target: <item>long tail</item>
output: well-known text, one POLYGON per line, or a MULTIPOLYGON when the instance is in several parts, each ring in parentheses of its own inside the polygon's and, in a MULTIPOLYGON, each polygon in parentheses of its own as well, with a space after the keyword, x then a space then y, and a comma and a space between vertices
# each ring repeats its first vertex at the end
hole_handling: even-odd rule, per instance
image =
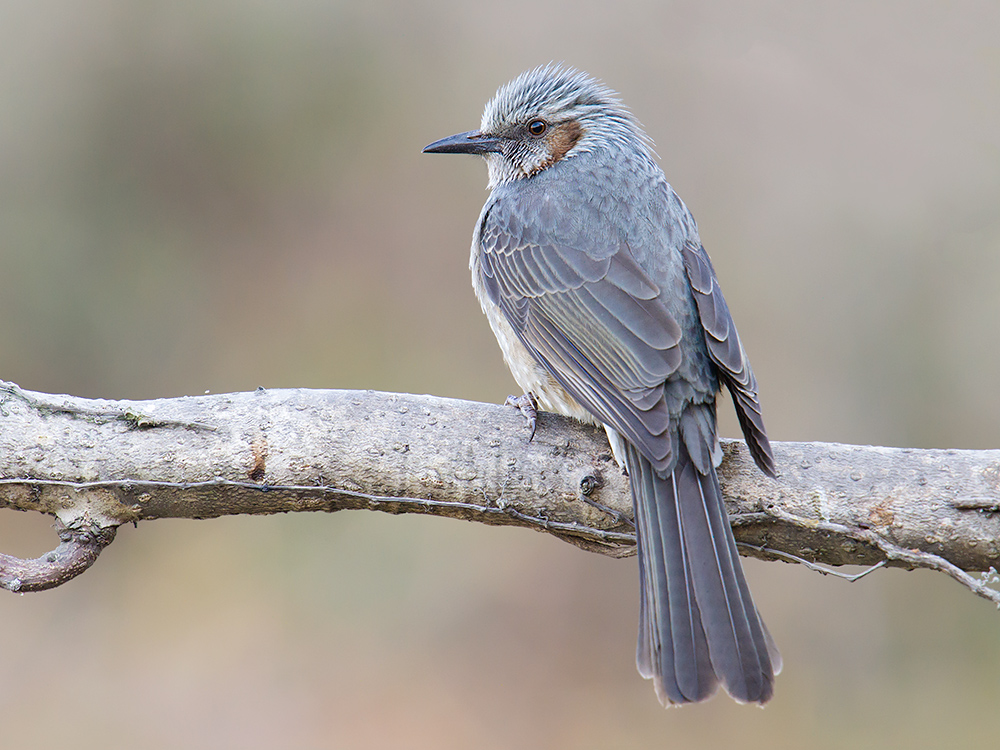
POLYGON ((663 704, 702 701, 715 693, 720 683, 736 701, 764 703, 772 697, 774 676, 781 668, 780 656, 755 607, 742 571, 715 470, 708 461, 708 474, 699 473, 683 439, 673 441, 678 460, 671 475, 659 477, 650 462, 629 444, 627 448, 627 464, 635 507, 640 568, 641 592, 637 666, 642 676, 653 679, 657 695, 663 704))

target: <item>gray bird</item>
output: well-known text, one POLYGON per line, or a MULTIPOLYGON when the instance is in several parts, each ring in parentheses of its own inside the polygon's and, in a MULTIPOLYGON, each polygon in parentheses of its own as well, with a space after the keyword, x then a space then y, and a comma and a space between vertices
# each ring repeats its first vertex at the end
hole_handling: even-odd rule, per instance
POLYGON ((487 162, 491 192, 474 231, 470 262, 474 289, 516 381, 543 409, 604 426, 616 457, 630 476, 637 533, 641 587, 637 664, 641 676, 652 679, 663 705, 700 701, 714 695, 720 683, 736 701, 763 704, 771 698, 781 658, 756 609, 743 574, 716 473, 722 454, 717 435, 715 398, 723 383, 729 388, 747 444, 760 470, 775 477, 774 461, 762 421, 756 382, 692 215, 667 182, 652 155, 648 137, 614 92, 582 72, 551 64, 529 71, 502 87, 485 108, 480 128, 428 144, 424 152, 481 154, 487 162))

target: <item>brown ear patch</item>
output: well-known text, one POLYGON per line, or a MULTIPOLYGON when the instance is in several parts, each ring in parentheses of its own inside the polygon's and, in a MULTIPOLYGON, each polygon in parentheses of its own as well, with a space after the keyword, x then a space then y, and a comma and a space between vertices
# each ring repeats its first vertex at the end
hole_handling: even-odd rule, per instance
POLYGON ((550 147, 550 157, 549 164, 554 163, 563 158, 581 138, 583 133, 583 128, 577 120, 570 120, 554 127, 547 140, 550 147))

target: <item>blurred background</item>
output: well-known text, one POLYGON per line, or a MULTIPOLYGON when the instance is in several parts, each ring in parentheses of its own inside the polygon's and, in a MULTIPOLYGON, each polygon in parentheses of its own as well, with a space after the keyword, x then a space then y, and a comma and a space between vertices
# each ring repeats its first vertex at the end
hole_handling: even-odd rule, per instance
MULTIPOLYGON (((40 391, 109 398, 150 398, 278 387, 369 388, 499 402, 515 388, 470 288, 467 261, 472 228, 485 197, 486 168, 478 159, 420 155, 429 141, 477 126, 483 105, 499 85, 527 68, 556 59, 585 69, 618 90, 654 138, 665 172, 696 215, 757 373, 771 438, 925 447, 996 448, 1000 439, 1000 6, 995 2, 654 2, 332 2, 56 0, 0 5, 0 378, 40 391)), ((852 585, 785 564, 745 563, 755 597, 786 659, 775 699, 763 712, 719 697, 707 704, 665 712, 634 668, 637 563, 592 556, 543 535, 436 519, 346 514, 160 522, 125 529, 90 572, 61 589, 28 596, 0 593, 0 748, 312 748, 981 747, 995 745, 1000 726, 1000 613, 940 574, 880 571, 852 585)), ((49 519, 0 510, 0 550, 33 557, 55 546, 49 519)), ((726 434, 738 434, 729 404, 724 404, 726 434)))

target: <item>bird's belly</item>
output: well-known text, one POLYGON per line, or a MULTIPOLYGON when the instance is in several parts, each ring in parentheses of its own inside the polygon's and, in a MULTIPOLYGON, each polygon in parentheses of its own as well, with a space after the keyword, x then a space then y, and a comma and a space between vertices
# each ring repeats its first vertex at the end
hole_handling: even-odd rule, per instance
POLYGON ((504 359, 516 382, 524 391, 533 393, 541 410, 566 415, 590 424, 600 424, 599 420, 570 395, 530 353, 521 342, 499 308, 484 299, 483 304, 484 310, 502 351, 504 359))

